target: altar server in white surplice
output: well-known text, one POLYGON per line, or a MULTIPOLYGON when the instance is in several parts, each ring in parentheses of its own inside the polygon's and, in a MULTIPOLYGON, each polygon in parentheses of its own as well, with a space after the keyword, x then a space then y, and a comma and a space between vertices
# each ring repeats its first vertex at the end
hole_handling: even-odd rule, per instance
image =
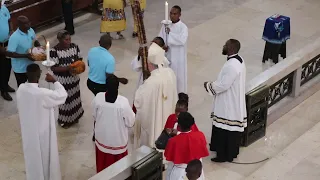
POLYGON ((187 47, 188 29, 186 25, 180 20, 181 12, 181 8, 178 6, 173 6, 170 12, 170 16, 172 23, 167 28, 163 25, 160 31, 159 36, 163 38, 167 44, 166 45, 168 49, 166 55, 171 64, 169 65, 175 73, 177 78, 177 87, 178 93, 187 93, 187 47))
POLYGON ((63 86, 58 82, 48 73, 46 77, 46 81, 53 84, 53 90, 42 88, 40 88, 38 84, 41 73, 40 67, 36 64, 32 64, 27 67, 27 74, 28 82, 21 84, 17 91, 17 98, 18 112, 20 121, 24 155, 26 171, 26 180, 61 180, 61 178, 57 141, 56 128, 54 114, 54 107, 65 103, 67 97, 67 93, 63 86))
POLYGON ((232 162, 235 157, 239 154, 239 150, 241 135, 247 125, 246 117, 245 87, 246 69, 243 59, 238 54, 240 47, 240 41, 233 39, 229 39, 223 47, 223 55, 228 55, 227 60, 223 66, 221 71, 218 76, 217 80, 213 82, 205 82, 204 86, 206 90, 210 95, 215 96, 215 98, 211 115, 213 122, 210 150, 217 152, 217 157, 210 160, 217 162, 225 162, 227 161, 232 162))
POLYGON ((153 42, 149 48, 148 55, 148 66, 151 73, 150 77, 144 81, 144 83, 140 86, 136 92, 135 96, 134 105, 137 111, 136 118, 134 142, 137 149, 141 145, 146 145, 150 147, 154 147, 155 142, 158 137, 161 133, 165 124, 167 117, 175 111, 175 107, 178 97, 176 82, 176 77, 174 73, 171 68, 166 67, 165 68, 163 64, 165 56, 164 55, 164 50, 160 46, 153 42))

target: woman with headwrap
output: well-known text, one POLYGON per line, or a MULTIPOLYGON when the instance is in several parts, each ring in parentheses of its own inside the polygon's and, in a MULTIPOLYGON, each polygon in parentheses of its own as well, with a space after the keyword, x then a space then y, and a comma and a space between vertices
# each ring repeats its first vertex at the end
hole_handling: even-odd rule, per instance
POLYGON ((103 93, 98 93, 95 97, 93 101, 93 115, 95 123, 95 133, 96 157, 96 161, 97 173, 98 173, 124 157, 128 154, 127 148, 128 142, 128 128, 133 127, 135 120, 135 115, 133 111, 127 98, 118 94, 119 82, 118 78, 114 75, 107 76, 106 85, 107 92, 103 93))
POLYGON ((57 64, 51 68, 58 81, 63 85, 66 90, 68 94, 67 100, 66 100, 65 104, 59 106, 59 113, 58 122, 61 127, 65 128, 69 128, 72 124, 78 123, 79 119, 83 116, 84 112, 81 101, 80 92, 80 85, 79 87, 80 77, 77 75, 73 75, 71 72, 72 70, 69 65, 76 61, 81 60, 80 50, 77 44, 71 43, 71 39, 69 31, 63 31, 58 33, 57 38, 60 42, 50 50, 50 58, 57 64))

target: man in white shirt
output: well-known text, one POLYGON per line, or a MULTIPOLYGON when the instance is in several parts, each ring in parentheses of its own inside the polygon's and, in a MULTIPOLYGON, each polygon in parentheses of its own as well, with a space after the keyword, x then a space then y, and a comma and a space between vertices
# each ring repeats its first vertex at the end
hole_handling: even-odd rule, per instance
POLYGON ((58 82, 49 74, 46 75, 46 81, 50 83, 54 83, 54 90, 51 90, 43 88, 39 88, 38 82, 39 82, 41 71, 37 64, 31 64, 27 66, 26 73, 28 82, 20 85, 17 91, 17 98, 18 112, 20 121, 24 155, 26 171, 26 180, 60 180, 61 178, 57 140, 54 113, 54 107, 64 104, 67 97, 67 93, 63 86, 58 82))
POLYGON ((222 55, 228 55, 227 60, 218 76, 217 80, 213 82, 205 82, 204 86, 206 90, 211 96, 215 96, 211 117, 213 120, 212 135, 211 139, 210 150, 217 152, 217 157, 210 160, 217 162, 225 162, 227 161, 232 162, 235 157, 239 154, 239 150, 241 135, 247 125, 246 117, 245 87, 246 69, 244 61, 238 54, 240 47, 240 41, 233 39, 229 39, 223 47, 222 55))
POLYGON ((176 104, 178 97, 176 81, 176 77, 174 73, 171 68, 164 67, 164 50, 160 46, 155 43, 152 43, 148 51, 148 68, 151 72, 150 77, 140 86, 136 92, 134 101, 134 105, 137 110, 136 118, 135 135, 135 146, 137 149, 141 145, 146 145, 150 147, 154 147, 156 140, 162 131, 167 118, 170 114, 174 113, 176 104))
POLYGON ((93 115, 95 122, 95 134, 96 156, 96 161, 97 173, 108 167, 119 160, 124 157, 128 154, 127 148, 128 142, 128 128, 133 127, 135 120, 135 115, 131 108, 130 104, 127 98, 118 94, 119 83, 118 78, 114 75, 110 75, 107 77, 106 86, 107 92, 103 93, 101 92, 97 94, 93 101, 93 115))
POLYGON ((172 22, 167 28, 163 25, 160 31, 159 36, 163 38, 167 44, 166 43, 167 49, 167 57, 170 62, 170 66, 176 74, 177 79, 177 83, 178 93, 187 93, 187 47, 188 29, 186 25, 180 20, 181 12, 181 7, 177 6, 173 6, 170 12, 170 18, 172 22))

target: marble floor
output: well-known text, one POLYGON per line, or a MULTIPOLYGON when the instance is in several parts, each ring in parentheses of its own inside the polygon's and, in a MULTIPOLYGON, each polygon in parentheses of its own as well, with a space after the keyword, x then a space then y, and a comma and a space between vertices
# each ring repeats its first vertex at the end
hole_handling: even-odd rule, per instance
MULTIPOLYGON (((226 59, 221 54, 222 46, 228 38, 235 38, 240 40, 242 44, 241 54, 244 58, 247 66, 247 80, 249 80, 264 70, 269 65, 262 65, 261 60, 264 47, 264 43, 261 38, 265 19, 272 14, 280 13, 291 17, 291 38, 288 42, 287 47, 288 55, 302 48, 320 36, 320 28, 318 18, 320 14, 320 0, 203 0, 199 1, 191 0, 170 0, 169 5, 179 4, 182 8, 182 18, 189 28, 188 51, 188 93, 190 97, 190 111, 196 119, 196 123, 209 139, 211 130, 209 115, 212 100, 204 93, 202 82, 209 80, 214 80, 226 59)), ((319 179, 320 175, 316 170, 319 166, 319 145, 313 137, 319 137, 318 124, 320 93, 318 92, 277 121, 268 127, 266 139, 258 141, 247 148, 243 148, 237 161, 242 162, 258 161, 269 157, 273 159, 263 163, 247 165, 233 164, 212 164, 208 158, 204 160, 204 166, 207 179, 297 179, 301 179, 303 175, 309 179, 319 179), (307 152, 297 156, 303 146, 310 146, 307 152), (268 172, 262 172, 263 168, 268 172)), ((69 180, 77 179, 84 180, 95 174, 95 159, 93 145, 91 139, 93 124, 91 116, 91 101, 93 96, 86 86, 87 71, 81 75, 81 93, 85 114, 78 125, 66 130, 57 127, 61 168, 64 179, 69 180)), ((12 179, 16 180, 25 179, 24 163, 21 142, 20 126, 17 114, 15 95, 13 94, 14 102, 6 102, 0 99, 0 169, 1 179, 12 179)), ((116 75, 128 77, 129 81, 128 85, 120 87, 120 92, 131 100, 135 89, 138 75, 130 69, 130 62, 137 53, 138 45, 137 40, 131 39, 132 27, 131 8, 126 8, 128 26, 124 34, 128 38, 114 42, 110 52, 116 57, 116 75)), ((75 19, 76 33, 72 38, 73 42, 79 45, 85 58, 90 47, 98 45, 99 34, 99 16, 87 13, 82 13, 75 19)), ((148 0, 148 5, 145 15, 145 24, 149 41, 158 34, 160 26, 159 22, 163 19, 162 14, 164 1, 148 0)), ((41 29, 37 32, 46 36, 52 44, 56 43, 55 34, 65 26, 61 24, 56 24, 41 29)), ((14 76, 11 75, 10 85, 16 87, 14 76)), ((49 86, 42 80, 40 86, 49 86)))

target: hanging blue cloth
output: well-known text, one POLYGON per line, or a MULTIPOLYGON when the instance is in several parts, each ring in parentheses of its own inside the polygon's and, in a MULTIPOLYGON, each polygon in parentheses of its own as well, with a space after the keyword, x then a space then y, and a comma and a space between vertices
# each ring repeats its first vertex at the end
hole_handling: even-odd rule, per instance
POLYGON ((285 42, 286 40, 290 39, 290 18, 285 16, 279 15, 281 16, 272 16, 267 19, 266 20, 263 34, 262 39, 273 44, 281 44, 285 42))

